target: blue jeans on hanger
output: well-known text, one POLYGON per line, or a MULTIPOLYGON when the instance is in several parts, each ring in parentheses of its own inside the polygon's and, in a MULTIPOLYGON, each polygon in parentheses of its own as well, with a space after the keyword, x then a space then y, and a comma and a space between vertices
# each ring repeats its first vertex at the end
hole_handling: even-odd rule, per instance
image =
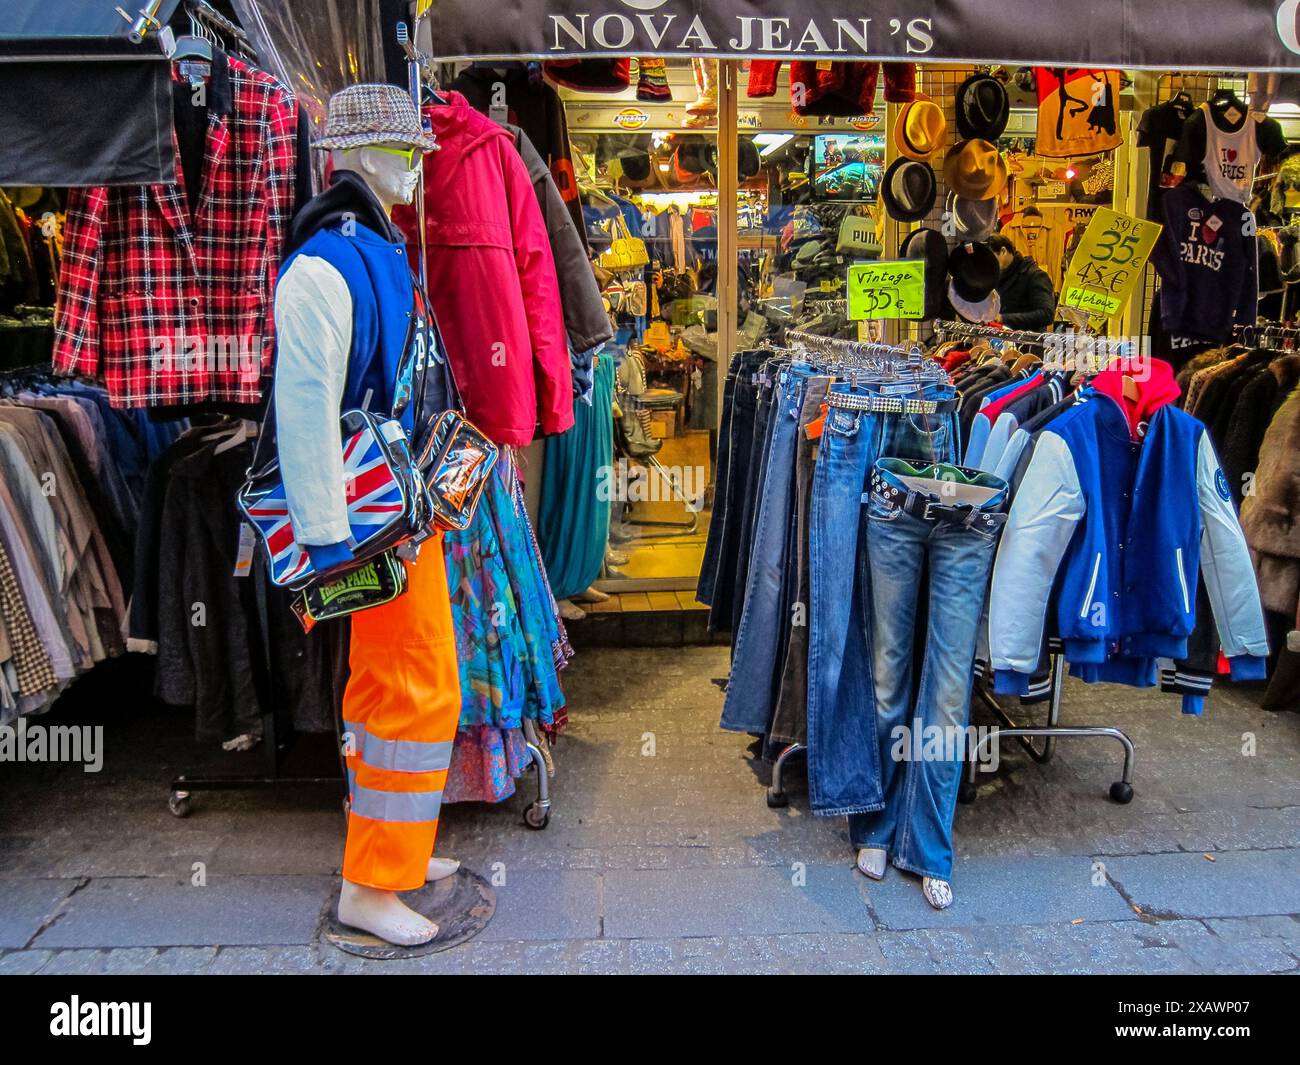
MULTIPOLYGON (((965 729, 968 724, 976 639, 997 541, 1010 493, 1005 480, 973 470, 968 480, 977 490, 967 514, 968 522, 918 517, 884 496, 883 488, 945 505, 958 501, 945 492, 920 491, 905 464, 884 458, 876 467, 866 512, 871 581, 872 669, 875 698, 875 729, 884 803, 880 810, 849 816, 851 845, 886 849, 896 866, 926 876, 950 880, 953 860, 952 825, 964 754, 965 729), (928 560, 928 622, 919 687, 913 704, 914 648, 918 606, 928 560)), ((940 467, 930 476, 952 474, 956 467, 940 467)))
POLYGON ((743 609, 733 646, 732 667, 720 723, 724 730, 758 734, 766 732, 772 715, 779 676, 779 649, 790 618, 783 615, 784 592, 788 584, 789 562, 795 549, 789 535, 794 499, 794 475, 798 426, 805 381, 817 372, 809 365, 794 365, 780 372, 770 414, 771 431, 764 478, 759 487, 756 522, 743 609))
MULTIPOLYGON (((814 471, 809 537, 810 585, 811 595, 807 690, 808 767, 810 802, 813 813, 824 816, 865 813, 884 806, 870 647, 870 575, 862 494, 872 467, 883 450, 933 452, 938 460, 952 460, 956 455, 955 412, 927 416, 875 413, 835 407, 834 395, 878 396, 887 385, 835 384, 814 471)), ((952 404, 955 392, 950 385, 930 384, 910 396, 952 404)))

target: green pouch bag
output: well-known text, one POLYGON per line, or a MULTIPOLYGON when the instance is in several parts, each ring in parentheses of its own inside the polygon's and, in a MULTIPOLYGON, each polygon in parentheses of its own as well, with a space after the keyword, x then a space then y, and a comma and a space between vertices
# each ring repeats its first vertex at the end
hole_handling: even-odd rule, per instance
POLYGON ((311 585, 297 594, 290 606, 308 633, 319 622, 332 620, 393 601, 407 591, 406 568, 394 549, 378 555, 337 577, 311 585))

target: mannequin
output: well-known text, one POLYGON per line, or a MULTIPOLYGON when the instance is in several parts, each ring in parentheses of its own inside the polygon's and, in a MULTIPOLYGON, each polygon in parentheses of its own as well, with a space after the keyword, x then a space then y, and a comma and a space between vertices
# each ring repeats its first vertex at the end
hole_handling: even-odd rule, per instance
MULTIPOLYGON (((277 354, 275 401, 276 442, 295 534, 320 572, 352 559, 341 450, 327 431, 342 411, 361 406, 384 415, 393 410, 397 368, 408 349, 428 356, 422 404, 407 404, 399 420, 410 438, 423 428, 412 423, 417 409, 433 419, 449 405, 441 343, 434 323, 419 312, 403 236, 388 219, 394 205, 411 202, 416 190, 421 152, 436 147, 407 96, 397 87, 361 84, 335 95, 318 148, 329 148, 334 169, 329 186, 296 216, 276 290, 277 354)), ((338 920, 401 947, 426 943, 438 934, 438 926, 406 905, 397 894, 455 874, 460 862, 432 857, 443 790, 459 719, 460 689, 440 533, 433 536, 414 557, 404 557, 409 588, 398 600, 351 615, 350 675, 343 704, 344 740, 351 799, 338 920)))

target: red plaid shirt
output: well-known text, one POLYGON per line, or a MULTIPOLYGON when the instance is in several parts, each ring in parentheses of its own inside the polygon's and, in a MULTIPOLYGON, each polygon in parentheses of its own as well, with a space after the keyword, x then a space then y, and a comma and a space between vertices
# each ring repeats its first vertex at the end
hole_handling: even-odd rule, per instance
POLYGON ((274 345, 271 309, 277 269, 294 203, 297 118, 294 97, 275 80, 235 58, 216 53, 207 87, 209 108, 201 191, 191 215, 178 149, 175 184, 74 189, 68 196, 53 362, 57 371, 101 378, 115 407, 146 407, 204 403, 256 403, 261 397, 262 372, 271 366, 274 345))

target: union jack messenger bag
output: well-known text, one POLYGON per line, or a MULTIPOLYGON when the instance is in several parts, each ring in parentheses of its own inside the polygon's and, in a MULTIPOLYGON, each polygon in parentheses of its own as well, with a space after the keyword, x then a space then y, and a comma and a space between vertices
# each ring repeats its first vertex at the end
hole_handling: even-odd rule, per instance
MULTIPOLYGON (((498 448, 454 408, 435 415, 425 401, 428 364, 433 359, 445 365, 450 400, 459 407, 459 397, 423 294, 417 284, 407 341, 395 384, 392 415, 386 418, 361 408, 341 413, 340 431, 352 560, 323 572, 316 570, 306 547, 296 541, 277 455, 261 456, 274 432, 261 432, 246 482, 238 493, 237 504, 264 542, 272 584, 300 592, 292 606, 307 630, 316 622, 390 602, 406 590, 406 574, 396 549, 430 536, 437 529, 466 529, 498 455, 498 448), (406 432, 399 419, 412 403, 418 454, 413 454, 406 432)), ((274 404, 270 405, 266 421, 273 423, 274 404)))

